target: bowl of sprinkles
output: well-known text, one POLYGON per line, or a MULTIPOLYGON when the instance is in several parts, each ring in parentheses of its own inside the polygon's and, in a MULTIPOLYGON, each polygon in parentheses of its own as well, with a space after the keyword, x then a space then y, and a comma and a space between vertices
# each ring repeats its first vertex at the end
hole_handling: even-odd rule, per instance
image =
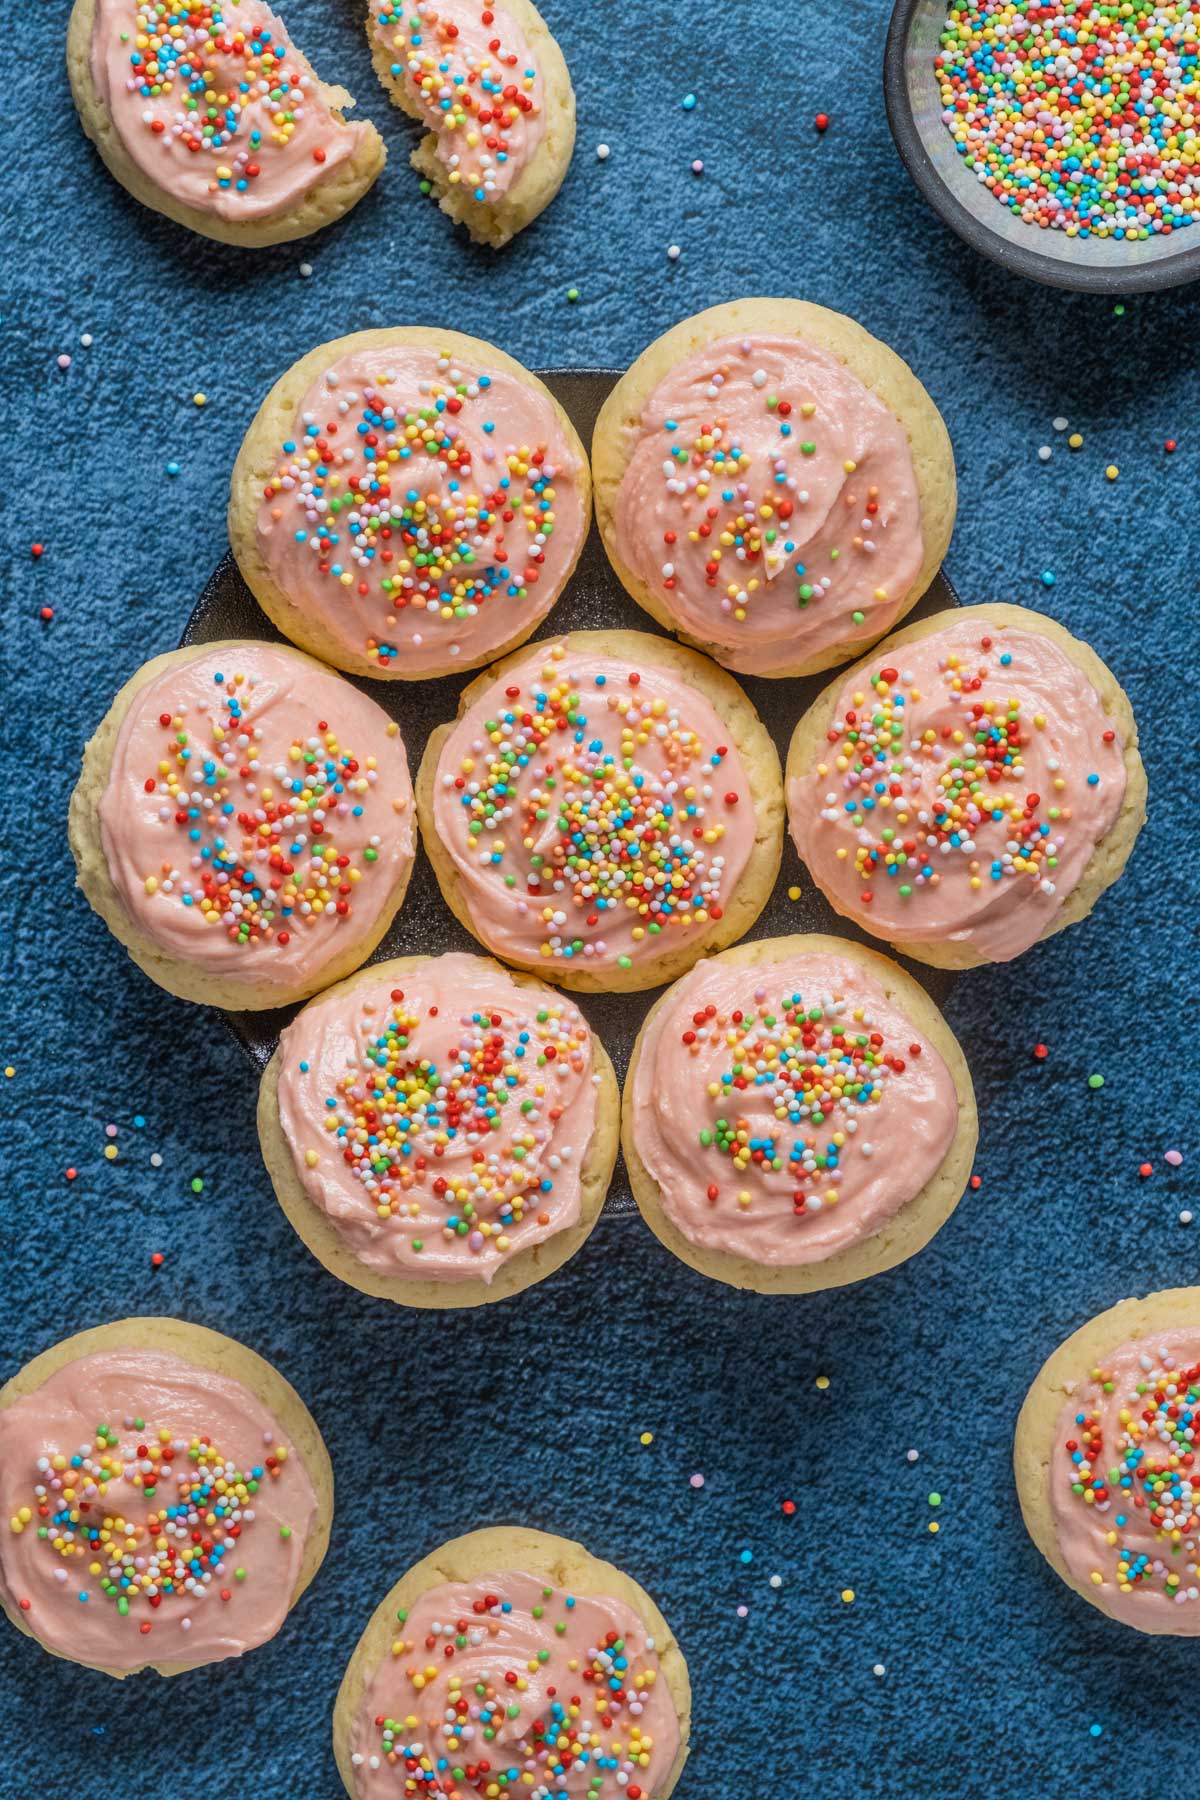
POLYGON ((896 0, 885 53, 885 96, 892 135, 914 182, 933 208, 970 246, 1021 275, 1073 290, 1121 294, 1165 288, 1200 278, 1200 195, 1200 6, 1171 0, 896 0))

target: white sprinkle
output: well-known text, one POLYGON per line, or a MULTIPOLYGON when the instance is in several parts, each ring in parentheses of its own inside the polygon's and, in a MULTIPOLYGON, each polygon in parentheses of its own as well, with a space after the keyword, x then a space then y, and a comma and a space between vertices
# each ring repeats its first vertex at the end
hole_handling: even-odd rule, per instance
POLYGON ((883 1677, 886 1672, 885 1664, 877 1663, 873 1667, 873 1674, 877 1677, 883 1677))
POLYGON ((597 160, 602 162, 607 161, 611 153, 609 144, 601 142, 597 145, 596 152, 597 160))
POLYGON ((919 1452, 915 1449, 909 1449, 906 1453, 906 1460, 910 1463, 916 1463, 919 1459, 919 1452))
POLYGON ((90 348, 94 342, 93 335, 89 332, 85 332, 81 334, 80 341, 81 346, 85 348, 90 348))
POLYGON ((299 266, 299 273, 301 277, 307 279, 313 274, 313 265, 308 262, 302 262, 299 266))
POLYGON ((769 1585, 772 1589, 777 1590, 782 1587, 782 1577, 776 1574, 769 1577, 769 1585))
POLYGON ((1062 432, 1067 430, 1069 421, 1066 417, 1058 416, 1053 419, 1052 423, 1053 429, 1057 432, 1062 432))
POLYGON ((160 1153, 155 1152, 150 1155, 150 1163, 152 1167, 157 1168, 162 1167, 163 1159, 160 1153))
POLYGON ((671 244, 667 250, 667 255, 668 259, 674 261, 678 260, 681 254, 680 246, 676 244, 671 244))
POLYGON ((1186 1209, 1179 1212, 1179 1222, 1186 1226, 1193 1222, 1193 1213, 1186 1209))
POLYGON ((1037 454, 1039 459, 1043 462, 1049 461, 1052 455, 1052 448, 1048 445, 1043 445, 1039 447, 1037 454))

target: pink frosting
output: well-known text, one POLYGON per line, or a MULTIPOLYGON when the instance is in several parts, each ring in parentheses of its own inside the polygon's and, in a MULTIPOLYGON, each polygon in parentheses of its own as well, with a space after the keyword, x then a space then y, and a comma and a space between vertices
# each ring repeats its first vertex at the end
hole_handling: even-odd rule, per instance
POLYGON ((413 1274, 432 1281, 490 1280, 513 1256, 579 1222, 582 1166, 593 1135, 597 1106, 591 1034, 579 1010, 558 995, 519 986, 506 972, 469 955, 451 954, 424 963, 395 984, 387 980, 328 995, 307 1007, 281 1036, 279 1091, 280 1119, 297 1174, 310 1198, 360 1262, 387 1275, 413 1274))
POLYGON ((955 1082, 937 1050, 853 957, 823 953, 793 954, 752 967, 722 960, 702 961, 674 987, 645 1027, 633 1097, 634 1135, 640 1157, 657 1184, 666 1217, 697 1247, 775 1267, 818 1263, 879 1231, 935 1175, 953 1141, 958 1114, 955 1082))
POLYGON ((533 645, 470 706, 448 735, 438 761, 434 802, 435 830, 455 865, 474 930, 488 947, 521 961, 540 959, 551 977, 566 962, 606 968, 660 955, 712 928, 746 866, 755 838, 754 810, 746 771, 726 724, 685 677, 649 660, 640 669, 612 656, 570 646, 570 639, 533 645))
MULTIPOLYGON (((566 1795, 588 1800, 620 1800, 635 1785, 645 1800, 656 1800, 680 1750, 679 1722, 653 1639, 632 1607, 616 1597, 558 1593, 537 1573, 498 1571, 493 1575, 431 1588, 400 1619, 392 1649, 371 1678, 351 1728, 350 1747, 358 1800, 388 1800, 405 1794, 408 1769, 431 1770, 448 1757, 451 1766, 464 1767, 486 1758, 496 1775, 510 1773, 509 1792, 540 1800, 566 1795)), ((477 1791, 471 1779, 461 1784, 436 1784, 432 1792, 459 1795, 477 1791)))
POLYGON ((274 1637, 286 1615, 318 1506, 302 1457, 290 1449, 268 1409, 238 1381, 167 1353, 131 1349, 104 1351, 69 1363, 0 1414, 0 1577, 6 1598, 46 1648, 79 1661, 127 1672, 151 1662, 205 1663, 240 1654, 274 1637), (188 1489, 206 1475, 228 1484, 220 1488, 188 1489))
POLYGON ((375 661, 381 675, 445 671, 458 659, 478 660, 536 624, 549 611, 578 555, 587 527, 582 468, 546 392, 504 369, 466 368, 458 358, 418 344, 400 343, 350 352, 321 374, 305 394, 258 509, 257 542, 272 576, 295 605, 318 620, 346 652, 375 661))
POLYGON ((745 673, 770 674, 837 645, 876 636, 895 620, 922 565, 924 551, 919 493, 906 430, 881 400, 833 355, 794 336, 723 337, 686 356, 654 390, 644 408, 615 503, 616 546, 621 561, 645 582, 682 630, 722 650, 722 661, 745 673))
POLYGON ((990 962, 1009 961, 1041 938, 1120 812, 1126 785, 1122 740, 1087 677, 1058 645, 1035 631, 949 616, 944 630, 891 651, 884 645, 868 673, 851 676, 840 693, 821 762, 788 782, 790 828, 799 853, 837 910, 881 937, 917 942, 966 942, 990 962))
POLYGON ((318 79, 276 14, 258 0, 175 0, 164 10, 147 0, 95 0, 91 64, 92 80, 126 152, 149 179, 177 201, 230 222, 262 220, 295 207, 359 149, 365 126, 337 121, 322 97, 318 79), (192 89, 197 81, 206 82, 207 106, 192 106, 192 89))
POLYGON ((480 0, 371 0, 374 37, 390 60, 391 77, 400 82, 423 123, 436 134, 436 153, 450 183, 484 206, 503 199, 533 159, 546 135, 545 82, 524 31, 503 4, 480 0))
POLYGON ((1194 1433, 1200 1412, 1200 1328, 1183 1322, 1152 1337, 1126 1342, 1106 1356, 1098 1369, 1083 1370, 1057 1420, 1048 1476, 1051 1507, 1059 1546, 1069 1571, 1115 1617, 1150 1629, 1182 1635, 1200 1635, 1200 1483, 1194 1476, 1194 1433))
POLYGON ((412 792, 400 730, 375 702, 331 672, 283 647, 249 642, 198 648, 188 661, 165 669, 135 692, 118 731, 109 781, 99 807, 102 842, 112 879, 127 915, 164 951, 216 975, 237 975, 290 990, 374 929, 414 851, 412 792))

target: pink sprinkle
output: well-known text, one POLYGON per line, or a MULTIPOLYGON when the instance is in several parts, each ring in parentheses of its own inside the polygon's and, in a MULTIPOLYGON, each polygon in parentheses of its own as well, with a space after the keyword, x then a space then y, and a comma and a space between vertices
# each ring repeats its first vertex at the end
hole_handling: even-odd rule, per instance
POLYGON ((736 1611, 737 1617, 745 1619, 748 1615, 748 1607, 744 1604, 742 1604, 737 1607, 736 1611))
POLYGON ((1165 1160, 1171 1167, 1179 1167, 1183 1162, 1182 1153, 1176 1149, 1172 1149, 1165 1152, 1165 1160))
POLYGON ((702 160, 697 159, 692 162, 691 167, 692 173, 698 176, 703 175, 704 169, 704 164, 702 160))
POLYGON ((114 1124, 108 1124, 105 1128, 106 1137, 115 1138, 118 1134, 118 1127, 114 1124))
POLYGON ((705 1479, 702 1473, 694 1473, 690 1478, 690 1486, 694 1489, 700 1489, 704 1487, 705 1483, 705 1479))
POLYGON ((70 368, 72 359, 69 355, 64 353, 59 355, 57 359, 57 366, 64 371, 70 368))

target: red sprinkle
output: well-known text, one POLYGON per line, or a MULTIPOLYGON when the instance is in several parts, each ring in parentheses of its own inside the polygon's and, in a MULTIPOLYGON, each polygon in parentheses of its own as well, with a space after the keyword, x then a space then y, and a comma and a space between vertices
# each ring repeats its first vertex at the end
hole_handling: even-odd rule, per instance
POLYGON ((823 133, 828 127, 830 122, 829 116, 824 113, 818 113, 815 118, 814 123, 815 128, 819 133, 823 133))

